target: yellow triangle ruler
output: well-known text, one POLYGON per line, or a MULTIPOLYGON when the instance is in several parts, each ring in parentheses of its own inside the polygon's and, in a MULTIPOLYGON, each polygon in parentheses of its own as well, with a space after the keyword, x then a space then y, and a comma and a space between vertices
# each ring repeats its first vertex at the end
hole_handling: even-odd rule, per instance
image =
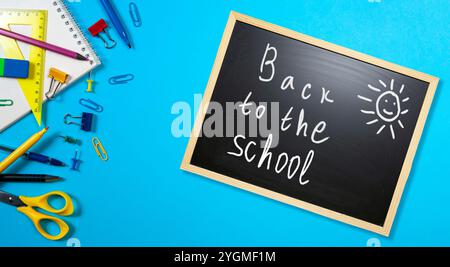
MULTIPOLYGON (((19 84, 40 127, 42 120, 42 113, 43 91, 45 63, 45 50, 34 46, 30 46, 29 56, 30 68, 29 78, 25 79, 18 79, 19 84)), ((45 41, 46 37, 47 21, 47 11, 43 10, 27 10, 5 9, 0 9, 0 27, 11 31, 11 25, 27 25, 31 26, 31 37, 38 40, 45 41)), ((7 58, 18 59, 25 59, 16 40, 9 38, 0 35, 0 44, 7 58)))

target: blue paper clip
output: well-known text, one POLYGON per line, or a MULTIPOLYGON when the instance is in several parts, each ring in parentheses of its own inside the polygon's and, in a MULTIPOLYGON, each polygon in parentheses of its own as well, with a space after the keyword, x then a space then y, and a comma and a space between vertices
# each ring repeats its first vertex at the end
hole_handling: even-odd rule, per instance
POLYGON ((129 12, 133 23, 135 27, 140 27, 142 26, 142 22, 139 10, 138 10, 137 6, 134 2, 130 2, 129 7, 129 12))
POLYGON ((82 131, 90 132, 92 130, 93 118, 93 114, 91 113, 83 112, 81 117, 79 116, 73 116, 69 114, 66 114, 64 118, 64 123, 68 125, 72 124, 79 125, 82 131), (69 117, 71 119, 81 119, 81 123, 77 123, 72 121, 69 121, 69 117))
POLYGON ((87 108, 100 113, 104 110, 102 106, 89 99, 86 99, 82 98, 79 100, 79 104, 87 108))
POLYGON ((109 79, 109 83, 112 85, 123 84, 125 84, 134 79, 134 75, 132 74, 126 74, 122 75, 114 76, 109 79))

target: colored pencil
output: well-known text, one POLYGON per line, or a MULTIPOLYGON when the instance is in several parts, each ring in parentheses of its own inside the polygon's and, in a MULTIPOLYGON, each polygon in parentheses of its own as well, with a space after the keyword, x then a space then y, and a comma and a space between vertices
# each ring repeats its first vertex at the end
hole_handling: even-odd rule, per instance
POLYGON ((43 49, 51 51, 68 57, 80 60, 88 60, 88 59, 81 55, 75 52, 58 46, 34 39, 24 35, 1 28, 0 29, 0 35, 14 39, 25 43, 39 47, 43 49))

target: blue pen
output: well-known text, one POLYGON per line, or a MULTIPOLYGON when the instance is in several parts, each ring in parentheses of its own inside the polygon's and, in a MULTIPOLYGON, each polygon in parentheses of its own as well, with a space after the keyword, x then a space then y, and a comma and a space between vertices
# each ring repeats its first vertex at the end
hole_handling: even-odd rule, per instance
POLYGON ((114 9, 110 1, 108 0, 100 0, 100 1, 109 17, 113 25, 120 36, 128 46, 130 48, 132 47, 131 44, 124 27, 117 13, 114 9))
MULTIPOLYGON (((22 157, 28 160, 52 165, 53 166, 61 166, 59 167, 65 166, 65 163, 56 159, 40 154, 28 151, 22 157)), ((8 146, 0 145, 0 150, 5 151, 10 153, 14 151, 15 149, 8 146)))

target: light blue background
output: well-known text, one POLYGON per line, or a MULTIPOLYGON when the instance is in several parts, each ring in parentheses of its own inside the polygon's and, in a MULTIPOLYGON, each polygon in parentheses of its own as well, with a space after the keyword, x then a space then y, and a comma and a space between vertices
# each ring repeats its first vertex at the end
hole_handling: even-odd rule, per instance
MULTIPOLYGON (((68 164, 76 148, 54 137, 60 133, 69 134, 83 139, 81 172, 77 173, 65 168, 56 168, 20 160, 8 172, 56 174, 65 177, 65 182, 50 184, 1 184, 0 189, 17 194, 36 195, 53 190, 62 190, 71 194, 77 201, 77 215, 68 218, 73 230, 69 236, 80 240, 82 246, 365 246, 368 238, 378 238, 383 246, 450 246, 450 186, 449 151, 450 90, 447 81, 450 76, 449 49, 450 2, 446 0, 383 0, 379 3, 361 0, 286 1, 253 0, 137 1, 143 20, 142 28, 133 28, 128 12, 128 0, 115 0, 131 36, 136 49, 128 50, 111 27, 110 32, 119 44, 112 50, 103 49, 100 39, 91 39, 105 65, 95 73, 96 95, 84 94, 86 85, 84 78, 48 106, 47 120, 51 130, 33 150, 64 159, 68 164), (231 9, 395 63, 436 76, 441 79, 394 225, 391 236, 387 238, 192 174, 183 172, 179 168, 188 138, 174 138, 171 132, 171 123, 176 116, 171 114, 171 106, 178 101, 186 101, 193 107, 194 94, 204 91, 229 14, 231 9), (90 140, 94 134, 81 132, 77 127, 63 125, 64 113, 78 114, 83 111, 77 100, 82 97, 88 97, 101 103, 106 110, 98 116, 97 132, 111 158, 103 163, 94 152, 90 140), (137 78, 128 85, 110 86, 106 81, 110 76, 132 72, 137 78)), ((26 217, 8 205, 0 205, 0 246, 66 246, 67 239, 55 242, 48 241, 39 235, 26 217)), ((17 146, 38 129, 31 114, 0 135, 0 142, 17 146)), ((104 15, 98 1, 83 0, 68 4, 84 29, 104 15)))

